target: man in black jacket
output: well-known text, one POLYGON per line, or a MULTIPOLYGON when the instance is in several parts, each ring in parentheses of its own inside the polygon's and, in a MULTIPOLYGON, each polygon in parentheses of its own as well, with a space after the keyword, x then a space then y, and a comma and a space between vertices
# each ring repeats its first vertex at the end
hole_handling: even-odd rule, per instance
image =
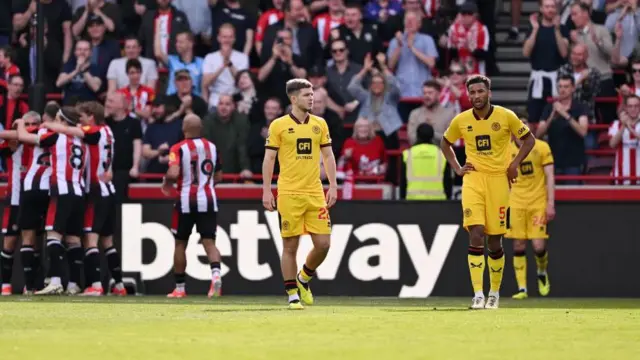
POLYGON ((186 31, 190 31, 190 26, 186 15, 181 11, 170 5, 171 0, 157 0, 157 10, 148 10, 143 17, 139 33, 139 38, 143 46, 145 57, 154 58, 154 37, 156 31, 161 31, 162 48, 166 54, 172 54, 176 53, 175 45, 177 34, 186 31))
POLYGON ((322 66, 323 55, 317 32, 313 26, 304 20, 304 5, 302 0, 285 0, 283 7, 284 15, 284 19, 268 27, 265 34, 260 57, 262 65, 270 59, 273 46, 275 42, 283 42, 278 37, 278 32, 284 28, 288 29, 292 32, 294 39, 292 46, 292 50, 293 54, 299 56, 302 61, 302 65, 306 70, 310 69, 315 65, 322 66))

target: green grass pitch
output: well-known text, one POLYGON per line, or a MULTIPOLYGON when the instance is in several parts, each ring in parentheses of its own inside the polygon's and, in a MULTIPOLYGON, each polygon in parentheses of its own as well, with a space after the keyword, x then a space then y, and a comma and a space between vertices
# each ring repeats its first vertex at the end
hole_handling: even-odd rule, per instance
POLYGON ((640 359, 640 299, 546 299, 532 298, 518 302, 502 298, 500 310, 467 311, 471 298, 434 298, 415 300, 376 298, 316 297, 317 304, 302 311, 286 311, 284 297, 244 297, 228 296, 210 300, 200 297, 173 300, 157 297, 97 298, 60 297, 54 298, 35 298, 13 297, 0 299, 0 359, 44 359, 119 359, 151 360, 166 359, 293 359, 299 360, 362 359, 537 359, 640 359))

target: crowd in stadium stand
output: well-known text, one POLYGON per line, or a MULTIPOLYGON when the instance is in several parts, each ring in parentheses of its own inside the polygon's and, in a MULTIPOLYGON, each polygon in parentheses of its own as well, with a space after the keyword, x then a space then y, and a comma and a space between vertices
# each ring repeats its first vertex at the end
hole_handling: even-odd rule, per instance
MULTIPOLYGON (((315 113, 326 118, 339 160, 340 173, 348 182, 361 176, 380 176, 396 183, 399 169, 397 151, 415 143, 417 125, 427 122, 434 128, 434 141, 438 141, 454 115, 471 107, 464 84, 467 75, 478 73, 498 75, 495 58, 495 1, 413 0, 41 0, 45 19, 44 84, 48 93, 61 93, 60 103, 70 105, 89 100, 103 100, 116 137, 115 178, 134 180, 141 173, 164 173, 167 168, 169 146, 179 141, 182 117, 193 111, 204 119, 206 137, 216 143, 224 160, 223 171, 249 179, 259 172, 268 124, 288 110, 284 85, 289 78, 309 78, 316 90, 315 113)), ((581 174, 603 168, 599 158, 588 156, 588 150, 611 145, 617 149, 614 174, 637 176, 638 112, 630 95, 640 95, 640 69, 638 39, 640 10, 636 0, 542 0, 539 13, 531 14, 529 30, 521 36, 516 25, 510 32, 509 40, 524 39, 523 55, 530 59, 532 70, 527 105, 528 119, 550 143, 559 174, 581 174), (591 124, 611 124, 608 134, 586 129, 591 124), (629 85, 623 73, 627 68, 631 72, 629 85)), ((0 104, 1 126, 8 128, 29 109, 23 93, 36 79, 36 0, 17 0, 0 4, 0 63, 4 88, 0 104)), ((513 8, 514 26, 521 15, 513 8)))

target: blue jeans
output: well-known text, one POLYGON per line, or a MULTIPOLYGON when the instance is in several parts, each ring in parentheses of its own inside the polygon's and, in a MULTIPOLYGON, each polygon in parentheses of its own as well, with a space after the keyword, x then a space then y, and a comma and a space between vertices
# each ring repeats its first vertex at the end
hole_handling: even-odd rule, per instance
MULTIPOLYGON (((583 175, 582 166, 572 166, 568 167, 562 167, 564 168, 556 167, 555 170, 555 175, 583 175)), ((579 180, 562 180, 560 181, 556 181, 557 184, 568 185, 581 185, 583 181, 579 180)))

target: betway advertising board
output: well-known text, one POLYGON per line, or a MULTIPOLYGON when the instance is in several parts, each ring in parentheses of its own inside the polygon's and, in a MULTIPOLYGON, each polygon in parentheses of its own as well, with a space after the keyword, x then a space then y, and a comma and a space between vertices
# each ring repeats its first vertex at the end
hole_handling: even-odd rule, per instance
MULTIPOLYGON (((433 296, 472 296, 467 265, 468 235, 460 225, 462 217, 459 202, 344 201, 331 208, 332 230, 332 245, 327 258, 318 270, 318 278, 313 281, 313 292, 319 295, 424 297, 433 296)), ((640 205, 629 203, 561 203, 557 205, 557 220, 550 225, 550 272, 553 296, 591 296, 632 297, 640 296, 640 283, 635 260, 640 252, 640 223, 637 219, 640 205)), ((223 294, 264 295, 281 295, 283 290, 280 262, 282 247, 277 213, 265 211, 258 201, 224 201, 219 204, 217 243, 222 256, 223 294)), ((124 272, 140 278, 145 294, 166 294, 174 287, 172 270, 174 238, 169 229, 172 203, 168 201, 143 201, 123 205, 121 211, 121 225, 115 239, 121 246, 124 272)), ((202 246, 198 246, 199 236, 194 233, 188 241, 187 292, 193 294, 204 294, 209 287, 210 271, 202 246)), ((506 240, 507 257, 503 293, 515 292, 510 242, 506 240)), ((312 244, 309 236, 302 236, 297 259, 300 268, 312 244)), ((535 293, 535 261, 530 253, 529 288, 535 293)))

